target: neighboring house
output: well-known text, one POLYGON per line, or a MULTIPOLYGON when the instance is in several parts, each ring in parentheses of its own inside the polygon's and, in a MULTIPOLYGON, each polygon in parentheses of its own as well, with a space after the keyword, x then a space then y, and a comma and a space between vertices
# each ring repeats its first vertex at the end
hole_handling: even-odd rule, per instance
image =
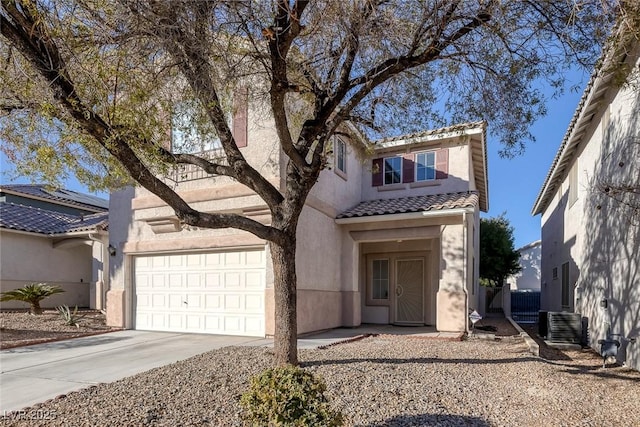
MULTIPOLYGON (((44 300, 41 306, 50 308, 61 304, 102 309, 104 305, 107 275, 105 274, 108 261, 107 246, 108 202, 100 198, 63 189, 51 190, 43 185, 12 185, 0 185, 0 291, 6 291, 16 289, 30 283, 44 282, 62 287, 65 291, 44 300)), ((27 303, 9 301, 0 303, 0 308, 27 308, 27 303)))
POLYGON ((519 262, 521 271, 510 277, 507 281, 510 285, 511 291, 521 291, 525 290, 534 291, 540 291, 541 267, 541 240, 537 240, 516 250, 520 253, 520 258, 519 262))
MULTIPOLYGON (((629 84, 621 86, 620 75, 596 71, 588 84, 551 167, 533 208, 533 215, 542 214, 541 310, 579 312, 588 326, 590 345, 599 350, 598 340, 606 338, 608 333, 616 334, 622 345, 618 354, 618 360, 640 370, 640 226, 638 214, 640 180, 639 169, 640 149, 640 93, 638 89, 639 45, 636 41, 634 46, 613 60, 622 59, 630 70, 636 70, 635 75, 627 76, 629 84), (628 186, 629 192, 618 191, 620 186, 628 186)), ((612 59, 610 53, 605 58, 612 59)))
MULTIPOLYGON (((376 142, 372 154, 352 128, 343 129, 354 136, 349 143, 335 137, 332 167, 324 170, 308 198, 298 226, 297 270, 298 332, 302 333, 343 326, 350 327, 366 323, 416 325, 434 325, 439 331, 466 331, 468 310, 477 308, 478 276, 479 212, 488 208, 485 124, 480 121, 376 142)), ((248 233, 233 229, 200 229, 180 224, 171 208, 145 189, 129 187, 110 195, 110 240, 116 249, 111 265, 111 286, 107 298, 107 319, 110 325, 151 330, 263 336, 274 334, 274 283, 268 243, 248 233)), ((173 184, 181 196, 197 209, 209 212, 235 212, 267 223, 271 220, 266 203, 245 187, 224 176, 206 176, 188 167, 175 172, 173 184)), ((279 146, 272 122, 260 120, 249 111, 234 118, 232 126, 247 161, 279 188, 283 188, 286 159, 279 146)))

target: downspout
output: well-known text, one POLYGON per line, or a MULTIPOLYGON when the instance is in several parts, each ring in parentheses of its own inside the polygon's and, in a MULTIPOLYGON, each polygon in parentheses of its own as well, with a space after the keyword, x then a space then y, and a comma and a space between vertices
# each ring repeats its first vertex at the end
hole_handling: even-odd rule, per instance
POLYGON ((467 334, 469 331, 468 319, 469 305, 467 288, 468 272, 467 274, 468 246, 468 241, 467 237, 468 233, 467 220, 467 213, 466 209, 463 213, 463 290, 465 297, 465 309, 464 313, 465 331, 467 334))

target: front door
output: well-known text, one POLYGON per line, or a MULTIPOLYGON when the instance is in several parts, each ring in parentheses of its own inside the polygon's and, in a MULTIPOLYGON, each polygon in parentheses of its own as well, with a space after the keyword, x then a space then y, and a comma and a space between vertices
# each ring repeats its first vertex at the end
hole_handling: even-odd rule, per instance
POLYGON ((402 324, 424 324, 424 258, 396 258, 395 279, 395 323, 402 324))

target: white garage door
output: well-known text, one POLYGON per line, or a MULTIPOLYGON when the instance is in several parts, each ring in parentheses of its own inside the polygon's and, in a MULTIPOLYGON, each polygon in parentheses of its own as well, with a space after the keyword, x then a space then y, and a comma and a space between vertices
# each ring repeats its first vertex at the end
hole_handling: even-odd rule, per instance
POLYGON ((226 252, 202 253, 169 254, 134 257, 135 303, 135 329, 147 330, 257 336, 264 336, 265 250, 225 251, 226 252))

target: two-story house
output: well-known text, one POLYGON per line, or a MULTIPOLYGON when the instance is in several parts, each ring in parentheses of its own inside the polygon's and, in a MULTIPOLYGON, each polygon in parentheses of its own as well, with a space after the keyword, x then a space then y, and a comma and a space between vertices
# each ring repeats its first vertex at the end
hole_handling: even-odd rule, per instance
MULTIPOLYGON (((335 136, 331 167, 324 170, 307 200, 298 225, 297 267, 298 333, 302 333, 343 326, 352 327, 365 323, 416 325, 434 325, 439 331, 465 331, 469 309, 477 308, 478 280, 479 211, 487 211, 488 199, 485 123, 479 122, 378 141, 372 153, 356 138, 348 142, 335 136)), ((274 334, 273 276, 268 243, 244 231, 232 229, 212 230, 181 226, 170 207, 143 188, 128 188, 112 194, 110 202, 110 242, 117 250, 111 264, 111 288, 108 294, 107 322, 115 326, 151 330, 261 336, 274 334)), ((203 176, 199 171, 184 168, 174 175, 176 191, 197 209, 212 212, 235 212, 269 223, 269 211, 261 199, 245 187, 223 176, 203 176)), ((273 125, 249 111, 234 118, 233 128, 247 161, 281 189, 287 157, 280 150, 273 125)))
POLYGON ((609 49, 604 56, 604 66, 592 75, 562 141, 533 208, 533 215, 541 214, 542 231, 541 282, 541 309, 547 311, 563 311, 579 313, 588 329, 589 344, 599 351, 599 341, 611 335, 621 343, 617 360, 640 370, 640 216, 640 167, 640 94, 639 88, 640 45, 634 37, 632 43, 620 52, 609 49), (628 72, 625 85, 620 72, 628 72))
MULTIPOLYGON (((4 292, 22 287, 27 284, 44 282, 61 287, 65 292, 46 299, 41 304, 47 309, 62 304, 100 309, 104 308, 107 277, 108 251, 108 201, 98 197, 64 189, 53 189, 42 185, 20 184, 2 184, 0 190, 0 290, 4 292)), ((0 305, 4 309, 27 308, 28 304, 15 301, 4 301, 0 305)))

